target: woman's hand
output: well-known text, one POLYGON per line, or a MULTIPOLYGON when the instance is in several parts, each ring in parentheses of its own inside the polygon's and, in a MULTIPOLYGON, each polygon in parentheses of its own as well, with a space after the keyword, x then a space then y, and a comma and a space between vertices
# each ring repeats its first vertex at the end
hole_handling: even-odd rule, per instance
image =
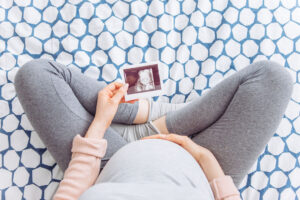
MULTIPOLYGON (((128 89, 128 84, 118 83, 119 82, 114 82, 108 85, 100 91, 99 90, 96 109, 96 113, 93 121, 90 126, 88 131, 87 132, 85 137, 95 137, 99 138, 103 137, 105 131, 110 125, 115 115, 118 108, 119 103, 124 102, 124 96, 126 93, 128 89)), ((126 103, 130 103, 132 102, 128 102, 126 103)))
POLYGON ((94 120, 103 124, 104 124, 105 128, 107 128, 110 126, 111 122, 115 115, 119 104, 126 93, 128 88, 128 84, 124 84, 116 82, 114 82, 108 85, 100 91, 99 90, 97 102, 96 112, 94 120))
POLYGON ((155 134, 157 135, 148 136, 141 139, 162 139, 170 141, 175 143, 181 146, 182 147, 192 155, 199 164, 204 172, 208 180, 208 181, 212 181, 213 179, 221 177, 225 175, 221 167, 213 154, 207 149, 197 144, 189 138, 189 137, 176 134, 155 134))
POLYGON ((143 139, 162 139, 170 141, 175 143, 179 145, 189 152, 195 159, 200 165, 201 158, 209 154, 211 154, 209 150, 199 145, 192 141, 189 137, 176 134, 155 134, 157 135, 153 135, 142 138, 143 139))

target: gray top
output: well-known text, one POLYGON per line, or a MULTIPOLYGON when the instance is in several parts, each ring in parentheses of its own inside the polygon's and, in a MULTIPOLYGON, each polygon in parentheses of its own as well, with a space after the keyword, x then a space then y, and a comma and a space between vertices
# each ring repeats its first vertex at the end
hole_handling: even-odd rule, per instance
POLYGON ((86 200, 99 199, 112 200, 159 199, 169 200, 179 199, 200 200, 210 200, 214 199, 210 186, 201 168, 194 158, 184 149, 178 145, 168 141, 157 139, 139 140, 128 144, 115 153, 100 174, 95 185, 87 190, 79 199, 86 200))

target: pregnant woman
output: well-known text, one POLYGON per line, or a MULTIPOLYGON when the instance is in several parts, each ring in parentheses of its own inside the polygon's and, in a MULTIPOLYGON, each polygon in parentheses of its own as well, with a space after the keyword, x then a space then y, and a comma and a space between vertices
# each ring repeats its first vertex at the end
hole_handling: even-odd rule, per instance
POLYGON ((178 104, 163 103, 142 99, 132 102, 124 102, 123 97, 127 90, 127 86, 120 83, 105 84, 89 78, 81 73, 50 60, 39 59, 26 63, 18 72, 15 78, 15 87, 20 101, 31 123, 64 173, 64 177, 54 195, 54 199, 120 199, 124 200, 151 199, 182 199, 197 200, 223 199, 230 200, 241 199, 237 187, 276 130, 283 115, 292 92, 292 83, 290 75, 284 68, 273 62, 263 61, 252 64, 230 76, 203 95, 188 103, 178 104))

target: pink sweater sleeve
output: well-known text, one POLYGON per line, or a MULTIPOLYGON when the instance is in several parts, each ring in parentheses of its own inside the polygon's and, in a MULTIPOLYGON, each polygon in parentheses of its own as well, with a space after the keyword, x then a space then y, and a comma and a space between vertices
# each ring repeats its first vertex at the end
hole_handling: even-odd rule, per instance
POLYGON ((53 198, 55 200, 74 200, 79 198, 82 193, 94 184, 99 174, 101 161, 101 158, 105 155, 107 146, 107 141, 104 139, 85 138, 80 136, 81 135, 76 135, 73 140, 72 149, 72 158, 67 169, 64 174, 64 177, 59 186, 53 198))
POLYGON ((233 181, 231 177, 229 176, 225 176, 215 179, 213 179, 210 183, 210 185, 214 194, 215 199, 218 200, 240 200, 240 194, 233 181))

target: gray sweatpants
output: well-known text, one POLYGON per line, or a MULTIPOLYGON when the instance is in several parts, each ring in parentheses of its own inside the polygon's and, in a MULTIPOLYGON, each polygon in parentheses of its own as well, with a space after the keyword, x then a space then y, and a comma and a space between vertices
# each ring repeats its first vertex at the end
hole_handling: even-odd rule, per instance
MULTIPOLYGON (((226 79, 213 88, 203 96, 195 99, 183 108, 170 107, 170 112, 166 111, 167 115, 167 127, 170 132, 181 134, 190 135, 195 142, 209 149, 215 154, 226 174, 231 175, 238 185, 275 131, 282 117, 290 97, 292 89, 291 77, 284 68, 273 62, 264 61, 250 65, 226 79)), ((21 104, 31 123, 62 170, 66 169, 71 157, 71 148, 73 137, 77 134, 84 135, 92 121, 96 106, 97 94, 105 85, 78 72, 53 61, 40 59, 26 63, 18 72, 15 78, 15 87, 21 104)), ((115 152, 127 143, 118 131, 138 125, 132 125, 138 109, 138 101, 134 104, 121 104, 112 123, 121 124, 116 130, 110 127, 106 132, 104 137, 108 142, 108 147, 106 155, 103 159, 103 167, 115 152)))
POLYGON ((266 61, 261 61, 250 65, 239 71, 221 82, 205 94, 199 98, 194 100, 183 108, 167 113, 166 119, 167 127, 170 132, 186 135, 191 135, 194 142, 212 151, 221 165, 225 173, 231 176, 237 186, 239 184, 275 132, 283 116, 292 93, 293 84, 290 73, 277 63, 266 61))

